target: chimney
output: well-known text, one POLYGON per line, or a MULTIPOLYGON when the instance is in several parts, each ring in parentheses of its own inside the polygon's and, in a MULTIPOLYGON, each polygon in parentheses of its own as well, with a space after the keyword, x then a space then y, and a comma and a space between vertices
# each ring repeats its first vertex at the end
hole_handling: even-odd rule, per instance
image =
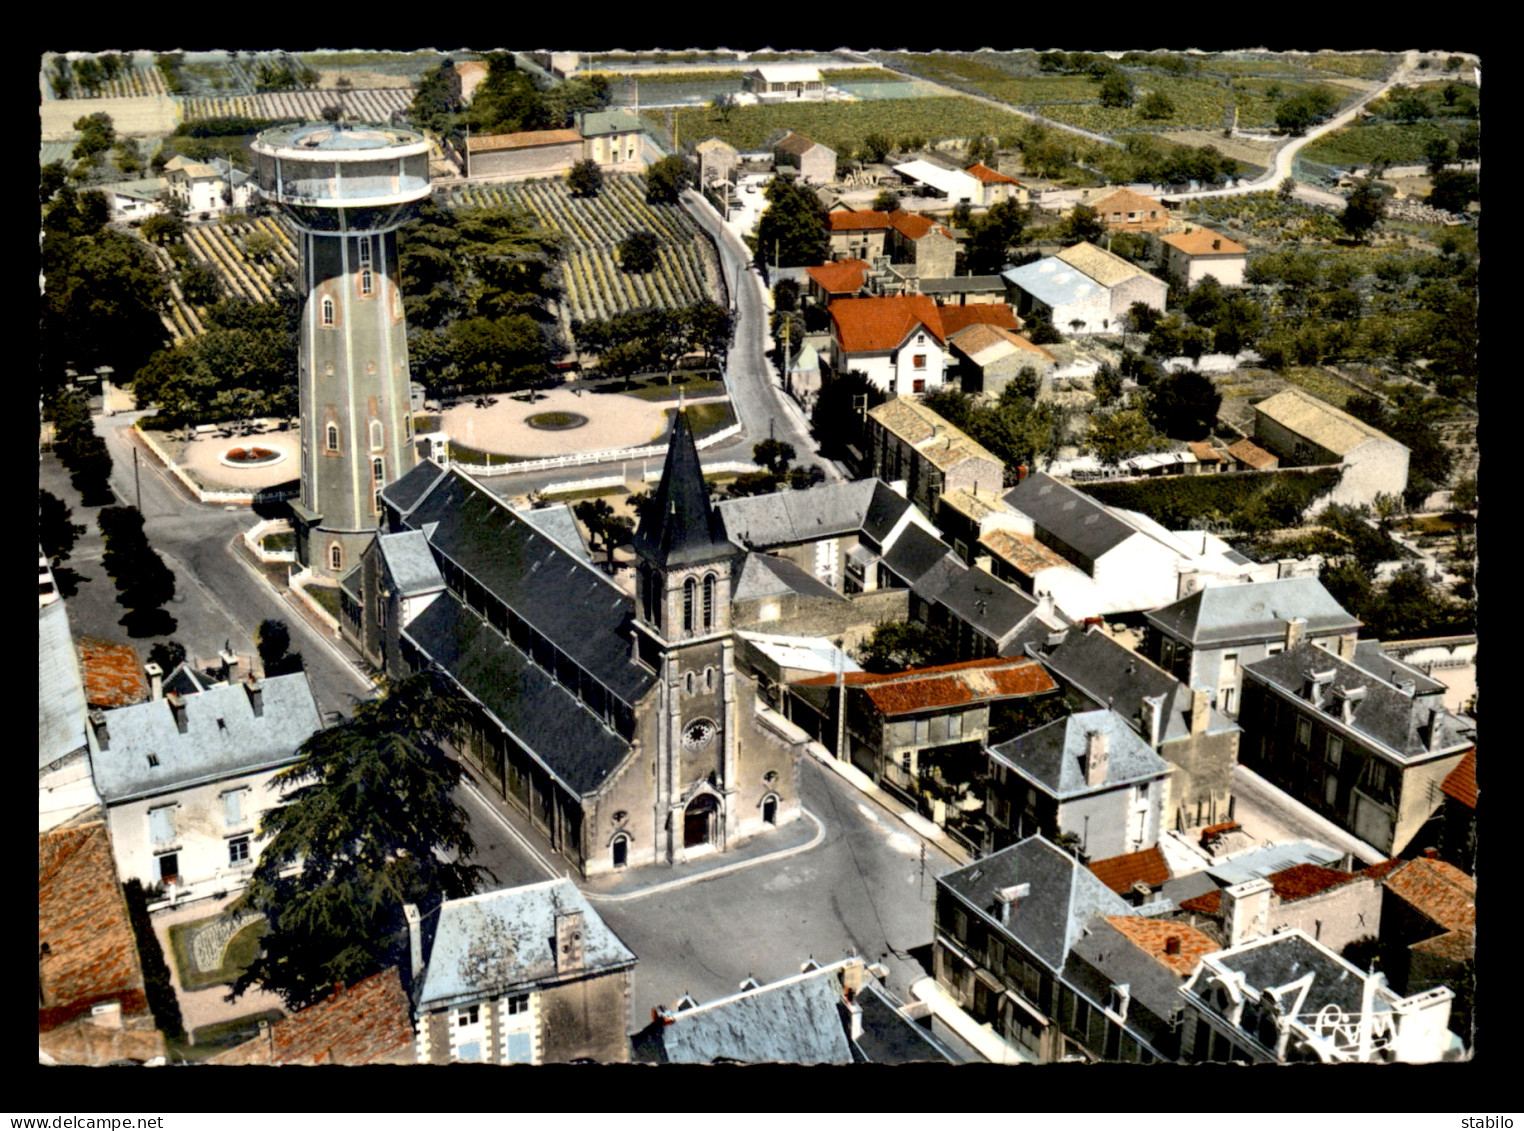
POLYGON ((582 910, 557 910, 555 917, 556 968, 558 973, 578 971, 584 967, 584 916, 582 910))
POLYGON ((1221 905, 1227 946, 1231 948, 1269 933, 1270 898, 1274 888, 1266 879, 1256 879, 1222 888, 1221 905))
POLYGON ((1336 673, 1333 669, 1323 672, 1307 672, 1304 678, 1304 695, 1312 704, 1315 708, 1322 709, 1325 695, 1336 673))
POLYGON ((996 898, 998 905, 998 919, 1002 926, 1010 926, 1016 902, 1030 894, 1030 883, 1024 883, 997 889, 996 898))
POLYGON ((1284 579, 1296 576, 1297 560, 1292 558, 1283 558, 1276 561, 1277 571, 1277 579, 1284 579))
POLYGON ((1106 780, 1108 767, 1108 734, 1100 731, 1088 731, 1086 737, 1087 742, 1083 768, 1087 786, 1099 786, 1106 780))
POLYGON ((179 733, 184 734, 188 732, 188 718, 184 699, 178 693, 170 692, 165 696, 165 700, 168 704, 171 710, 179 733))
POLYGON ((163 671, 159 664, 152 662, 145 665, 144 671, 150 686, 150 698, 155 701, 163 698, 163 671))
POLYGON ((1135 898, 1135 904, 1139 906, 1147 903, 1152 893, 1152 889, 1146 881, 1138 880, 1131 885, 1130 892, 1135 898))
POLYGON ((1211 706, 1211 689, 1198 689, 1192 688, 1191 693, 1190 733, 1195 735, 1204 733, 1209 725, 1211 706))
POLYGON ((1220 250, 1221 246, 1221 238, 1217 238, 1212 241, 1213 250, 1220 250))
POLYGON ((1358 631, 1354 631, 1340 636, 1337 640, 1337 649, 1336 654, 1342 659, 1353 662, 1357 643, 1358 631))
POLYGON ((251 705, 253 715, 257 718, 263 717, 263 687, 259 680, 251 675, 244 685, 251 705))
POLYGON ((1018 483, 1022 482, 1027 477, 1029 470, 1026 464, 1019 464, 1016 470, 1018 483))
POLYGON ((117 1000, 105 1003, 96 1005, 92 1007, 90 1020, 93 1025, 106 1028, 119 1029, 125 1028, 120 1004, 117 1000))
POLYGON ((109 751, 109 734, 105 713, 98 709, 90 711, 88 717, 100 751, 109 751))
POLYGON ((1356 708, 1366 695, 1366 688, 1362 687, 1339 689, 1338 694, 1341 701, 1341 721, 1346 725, 1352 725, 1356 708))
POLYGON ((1164 953, 1168 956, 1178 956, 1181 952, 1181 938, 1177 935, 1170 935, 1165 939, 1164 953))
POLYGON ((1293 617, 1287 620, 1285 639, 1285 646, 1287 651, 1294 650, 1304 639, 1307 620, 1301 617, 1293 617))
POLYGON ((1432 753, 1439 749, 1442 732, 1442 719, 1445 713, 1442 707, 1430 707, 1427 734, 1427 750, 1432 753))
POLYGON ((409 933, 411 982, 414 988, 413 992, 416 1000, 417 987, 424 968, 423 948, 421 918, 417 904, 407 903, 403 907, 409 933))
POLYGON ((1432 847, 1426 847, 1422 854, 1424 858, 1432 860, 1438 859, 1438 852, 1436 848, 1432 847))
POLYGON ((221 664, 221 677, 224 682, 232 683, 235 678, 238 666, 238 656, 225 648, 218 653, 221 664))
POLYGON ((1164 707, 1165 694, 1154 696, 1144 697, 1142 701, 1142 710, 1145 736, 1151 746, 1157 749, 1163 737, 1164 707))
POLYGON ((1411 700, 1416 694, 1416 683, 1410 680, 1404 679, 1399 679, 1394 681, 1398 691, 1405 697, 1411 700))

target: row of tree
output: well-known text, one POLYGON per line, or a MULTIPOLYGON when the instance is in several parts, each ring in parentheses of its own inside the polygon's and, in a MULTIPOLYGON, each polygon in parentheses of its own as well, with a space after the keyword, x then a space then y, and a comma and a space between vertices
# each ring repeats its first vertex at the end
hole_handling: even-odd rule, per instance
POLYGON ((173 620, 161 610, 174 597, 176 590, 175 576, 157 552, 149 545, 144 529, 144 519, 136 508, 128 506, 112 506, 101 509, 97 522, 104 539, 103 568, 116 584, 119 602, 129 610, 125 621, 133 635, 159 635, 173 629, 173 620))
POLYGON ((427 72, 419 82, 409 113, 413 123, 460 143, 467 131, 476 136, 569 127, 577 113, 603 110, 612 100, 608 82, 602 75, 578 76, 541 90, 530 75, 517 69, 512 53, 496 52, 486 55, 487 70, 467 106, 461 100, 453 60, 427 72))
POLYGON ((664 372, 669 376, 682 358, 694 351, 701 351, 706 367, 725 360, 732 342, 735 328, 734 314, 720 303, 707 299, 678 310, 647 308, 603 319, 572 323, 572 333, 580 352, 598 356, 598 374, 627 379, 642 373, 664 372))
POLYGON ((113 496, 109 481, 113 463, 105 442, 95 430, 86 399, 75 390, 60 388, 53 393, 46 404, 47 414, 54 428, 53 449, 59 461, 71 473, 71 481, 84 506, 99 506, 111 501, 113 496))

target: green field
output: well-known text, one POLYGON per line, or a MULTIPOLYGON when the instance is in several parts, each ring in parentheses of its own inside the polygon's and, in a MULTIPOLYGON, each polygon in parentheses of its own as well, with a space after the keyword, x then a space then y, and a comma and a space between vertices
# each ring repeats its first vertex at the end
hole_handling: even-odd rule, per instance
POLYGON ((633 78, 643 87, 709 82, 731 82, 740 84, 746 72, 742 70, 719 70, 663 72, 623 71, 613 68, 595 71, 578 70, 578 78, 594 74, 600 74, 611 82, 622 82, 633 78))
MULTIPOLYGON (((704 437, 736 423, 736 417, 733 409, 728 401, 723 403, 708 403, 686 406, 685 411, 689 428, 696 440, 704 437)), ((676 409, 670 409, 665 412, 668 424, 661 435, 666 434, 675 418, 676 409)), ((653 438, 652 443, 661 443, 662 435, 653 438)))
POLYGON ((1468 120, 1451 119, 1443 122, 1429 120, 1409 123, 1384 122, 1354 125, 1317 139, 1298 154, 1299 159, 1332 166, 1362 166, 1378 160, 1396 164, 1423 164, 1426 160, 1425 145, 1433 139, 1442 138, 1457 142, 1472 123, 1468 120))

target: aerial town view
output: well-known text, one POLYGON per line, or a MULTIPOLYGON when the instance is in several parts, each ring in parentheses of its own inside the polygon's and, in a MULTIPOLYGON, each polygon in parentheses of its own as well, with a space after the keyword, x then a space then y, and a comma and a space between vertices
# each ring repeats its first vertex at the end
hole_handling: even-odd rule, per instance
POLYGON ((40 58, 39 1060, 42 1066, 1124 1064, 1476 1064, 1477 675, 1479 56, 1452 52, 531 50, 48 52, 40 58))

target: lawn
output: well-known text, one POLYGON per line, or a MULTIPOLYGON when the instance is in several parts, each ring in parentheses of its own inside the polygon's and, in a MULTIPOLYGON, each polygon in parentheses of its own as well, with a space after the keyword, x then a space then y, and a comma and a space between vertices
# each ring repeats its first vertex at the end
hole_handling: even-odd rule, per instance
POLYGON ((491 453, 471 447, 451 440, 448 446, 448 455, 451 460, 464 463, 490 466, 501 465, 517 462, 523 462, 523 458, 491 453))
POLYGON ((1342 410, 1350 397, 1357 394, 1358 390, 1320 368, 1313 366, 1294 366, 1285 368, 1282 374, 1288 382, 1301 388, 1329 404, 1342 410))
MULTIPOLYGON (((193 991, 216 985, 231 984, 257 956, 261 938, 267 929, 267 924, 263 917, 242 927, 220 949, 221 963, 214 969, 205 969, 195 958, 195 939, 229 917, 219 914, 206 919, 170 926, 168 934, 176 970, 182 990, 193 991)), ((214 939, 211 949, 217 951, 214 939)))
POLYGON ((268 552, 290 551, 295 549, 294 533, 287 531, 265 536, 262 540, 262 546, 268 552))
POLYGON ((341 616, 339 591, 337 586, 316 584, 303 585, 303 592, 312 600, 337 620, 341 616))
POLYGON ((230 1020, 199 1027, 190 1035, 194 1043, 171 1041, 169 1045, 173 1060, 198 1061, 205 1060, 225 1050, 244 1043, 258 1035, 260 1022, 275 1023, 286 1015, 278 1009, 270 1009, 230 1020))
POLYGON ((550 494, 543 496, 546 501, 561 504, 572 504, 576 502, 594 498, 610 498, 628 495, 629 491, 624 487, 616 486, 614 487, 599 488, 550 494))
MULTIPOLYGON (((735 413, 728 401, 724 403, 710 403, 687 406, 685 410, 690 430, 696 440, 704 437, 736 423, 735 413)), ((667 428, 670 429, 670 423, 675 417, 676 409, 670 409, 665 412, 669 422, 667 428)), ((659 443, 662 436, 656 436, 652 442, 659 443)))
POLYGON ((724 381, 704 378, 685 380, 677 374, 670 385, 658 379, 652 379, 626 388, 622 386, 599 391, 617 392, 649 401, 676 400, 680 395, 691 398, 723 395, 727 392, 724 381))

